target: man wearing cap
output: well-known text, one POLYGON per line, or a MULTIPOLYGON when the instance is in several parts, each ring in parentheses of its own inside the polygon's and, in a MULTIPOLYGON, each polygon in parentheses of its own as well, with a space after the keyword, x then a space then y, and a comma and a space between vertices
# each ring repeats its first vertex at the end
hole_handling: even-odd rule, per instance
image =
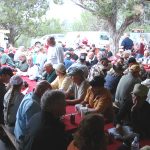
POLYGON ((14 126, 15 124, 17 111, 20 104, 24 96, 21 92, 21 91, 23 84, 23 80, 20 76, 16 75, 15 75, 10 78, 10 83, 9 81, 10 86, 9 90, 7 92, 4 97, 4 103, 3 101, 4 108, 3 113, 4 111, 4 122, 6 126, 11 133, 14 133, 14 126))
POLYGON ((67 104, 69 104, 74 105, 79 103, 84 100, 85 96, 86 96, 87 90, 89 87, 90 86, 87 80, 85 80, 84 74, 82 70, 78 68, 74 67, 73 67, 69 69, 67 74, 70 76, 71 76, 71 78, 73 82, 73 83, 69 88, 65 94, 66 94, 66 98, 69 100, 66 100, 67 104), (70 97, 74 97, 74 99, 72 100, 69 99, 70 97))
POLYGON ((1 65, 8 65, 12 67, 15 67, 15 65, 10 57, 4 52, 4 48, 0 47, 0 61, 1 65))
POLYGON ((5 84, 9 83, 9 81, 11 77, 12 75, 13 77, 13 73, 12 70, 8 67, 4 67, 0 69, 0 123, 4 123, 3 110, 3 104, 4 96, 6 92, 6 89, 5 84))
POLYGON ((139 79, 140 66, 136 64, 137 65, 133 65, 130 67, 130 71, 127 73, 129 74, 123 75, 118 84, 115 97, 115 102, 114 104, 118 106, 120 108, 126 100, 131 100, 132 96, 131 98, 131 94, 130 94, 133 89, 135 84, 138 83, 142 82, 141 81, 140 77, 139 79))
POLYGON ((47 62, 49 62, 53 65, 55 65, 59 63, 64 63, 64 52, 62 47, 58 47, 56 44, 55 38, 54 37, 50 37, 47 39, 47 43, 49 46, 47 56, 47 62))
POLYGON ((88 79, 90 82, 92 80, 94 76, 99 76, 100 75, 104 76, 108 73, 106 72, 109 71, 111 67, 111 64, 110 64, 108 59, 106 57, 102 57, 101 53, 98 53, 97 55, 98 63, 93 66, 90 70, 89 74, 88 79))
POLYGON ((125 119, 126 116, 130 115, 130 119, 129 121, 131 124, 135 133, 139 133, 141 137, 150 137, 150 121, 149 117, 150 111, 150 105, 146 100, 148 92, 148 88, 146 86, 139 83, 136 83, 133 90, 131 93, 132 97, 132 101, 127 100, 121 108, 118 114, 117 114, 115 119, 116 123, 116 129, 117 127, 118 131, 121 131, 122 124, 125 119))
POLYGON ((42 96, 46 90, 51 89, 51 88, 50 84, 46 81, 42 81, 38 83, 35 88, 34 92, 32 92, 26 95, 22 101, 18 109, 16 117, 16 120, 14 132, 15 136, 18 141, 22 141, 23 140, 25 135, 27 131, 27 125, 31 117, 36 113, 40 111, 41 111, 40 102, 42 96))

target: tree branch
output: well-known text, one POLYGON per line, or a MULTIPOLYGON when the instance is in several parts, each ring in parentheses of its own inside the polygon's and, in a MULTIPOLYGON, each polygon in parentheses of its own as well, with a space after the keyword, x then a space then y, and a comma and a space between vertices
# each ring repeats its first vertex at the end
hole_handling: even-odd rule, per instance
POLYGON ((73 3, 82 8, 86 10, 92 12, 90 13, 95 13, 95 11, 94 10, 89 8, 85 6, 81 3, 76 2, 76 0, 71 0, 73 3))
POLYGON ((119 37, 126 29, 126 28, 134 22, 138 20, 140 17, 140 15, 132 15, 134 16, 127 17, 124 21, 120 27, 117 32, 118 34, 119 37))

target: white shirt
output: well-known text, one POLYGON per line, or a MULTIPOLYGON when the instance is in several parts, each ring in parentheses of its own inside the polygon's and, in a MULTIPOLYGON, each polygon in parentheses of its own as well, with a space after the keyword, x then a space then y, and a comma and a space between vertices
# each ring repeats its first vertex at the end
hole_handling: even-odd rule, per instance
POLYGON ((47 62, 49 62, 53 65, 57 65, 59 63, 64 63, 64 52, 62 47, 56 47, 58 46, 51 47, 51 45, 48 49, 47 58, 47 62))

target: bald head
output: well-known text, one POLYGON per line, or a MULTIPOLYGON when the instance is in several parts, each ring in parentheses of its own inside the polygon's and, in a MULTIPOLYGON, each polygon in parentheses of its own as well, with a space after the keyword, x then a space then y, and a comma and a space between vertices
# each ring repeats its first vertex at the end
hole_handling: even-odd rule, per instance
POLYGON ((41 97, 45 92, 45 91, 50 90, 52 89, 51 85, 46 81, 45 80, 43 81, 38 82, 35 88, 34 94, 35 93, 40 99, 41 97))

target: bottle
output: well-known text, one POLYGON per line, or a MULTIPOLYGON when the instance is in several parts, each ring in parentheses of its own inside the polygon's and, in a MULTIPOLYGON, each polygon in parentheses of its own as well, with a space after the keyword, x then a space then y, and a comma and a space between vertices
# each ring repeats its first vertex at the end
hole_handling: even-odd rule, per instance
POLYGON ((139 140, 138 136, 135 136, 133 142, 131 144, 131 150, 139 150, 139 140))

